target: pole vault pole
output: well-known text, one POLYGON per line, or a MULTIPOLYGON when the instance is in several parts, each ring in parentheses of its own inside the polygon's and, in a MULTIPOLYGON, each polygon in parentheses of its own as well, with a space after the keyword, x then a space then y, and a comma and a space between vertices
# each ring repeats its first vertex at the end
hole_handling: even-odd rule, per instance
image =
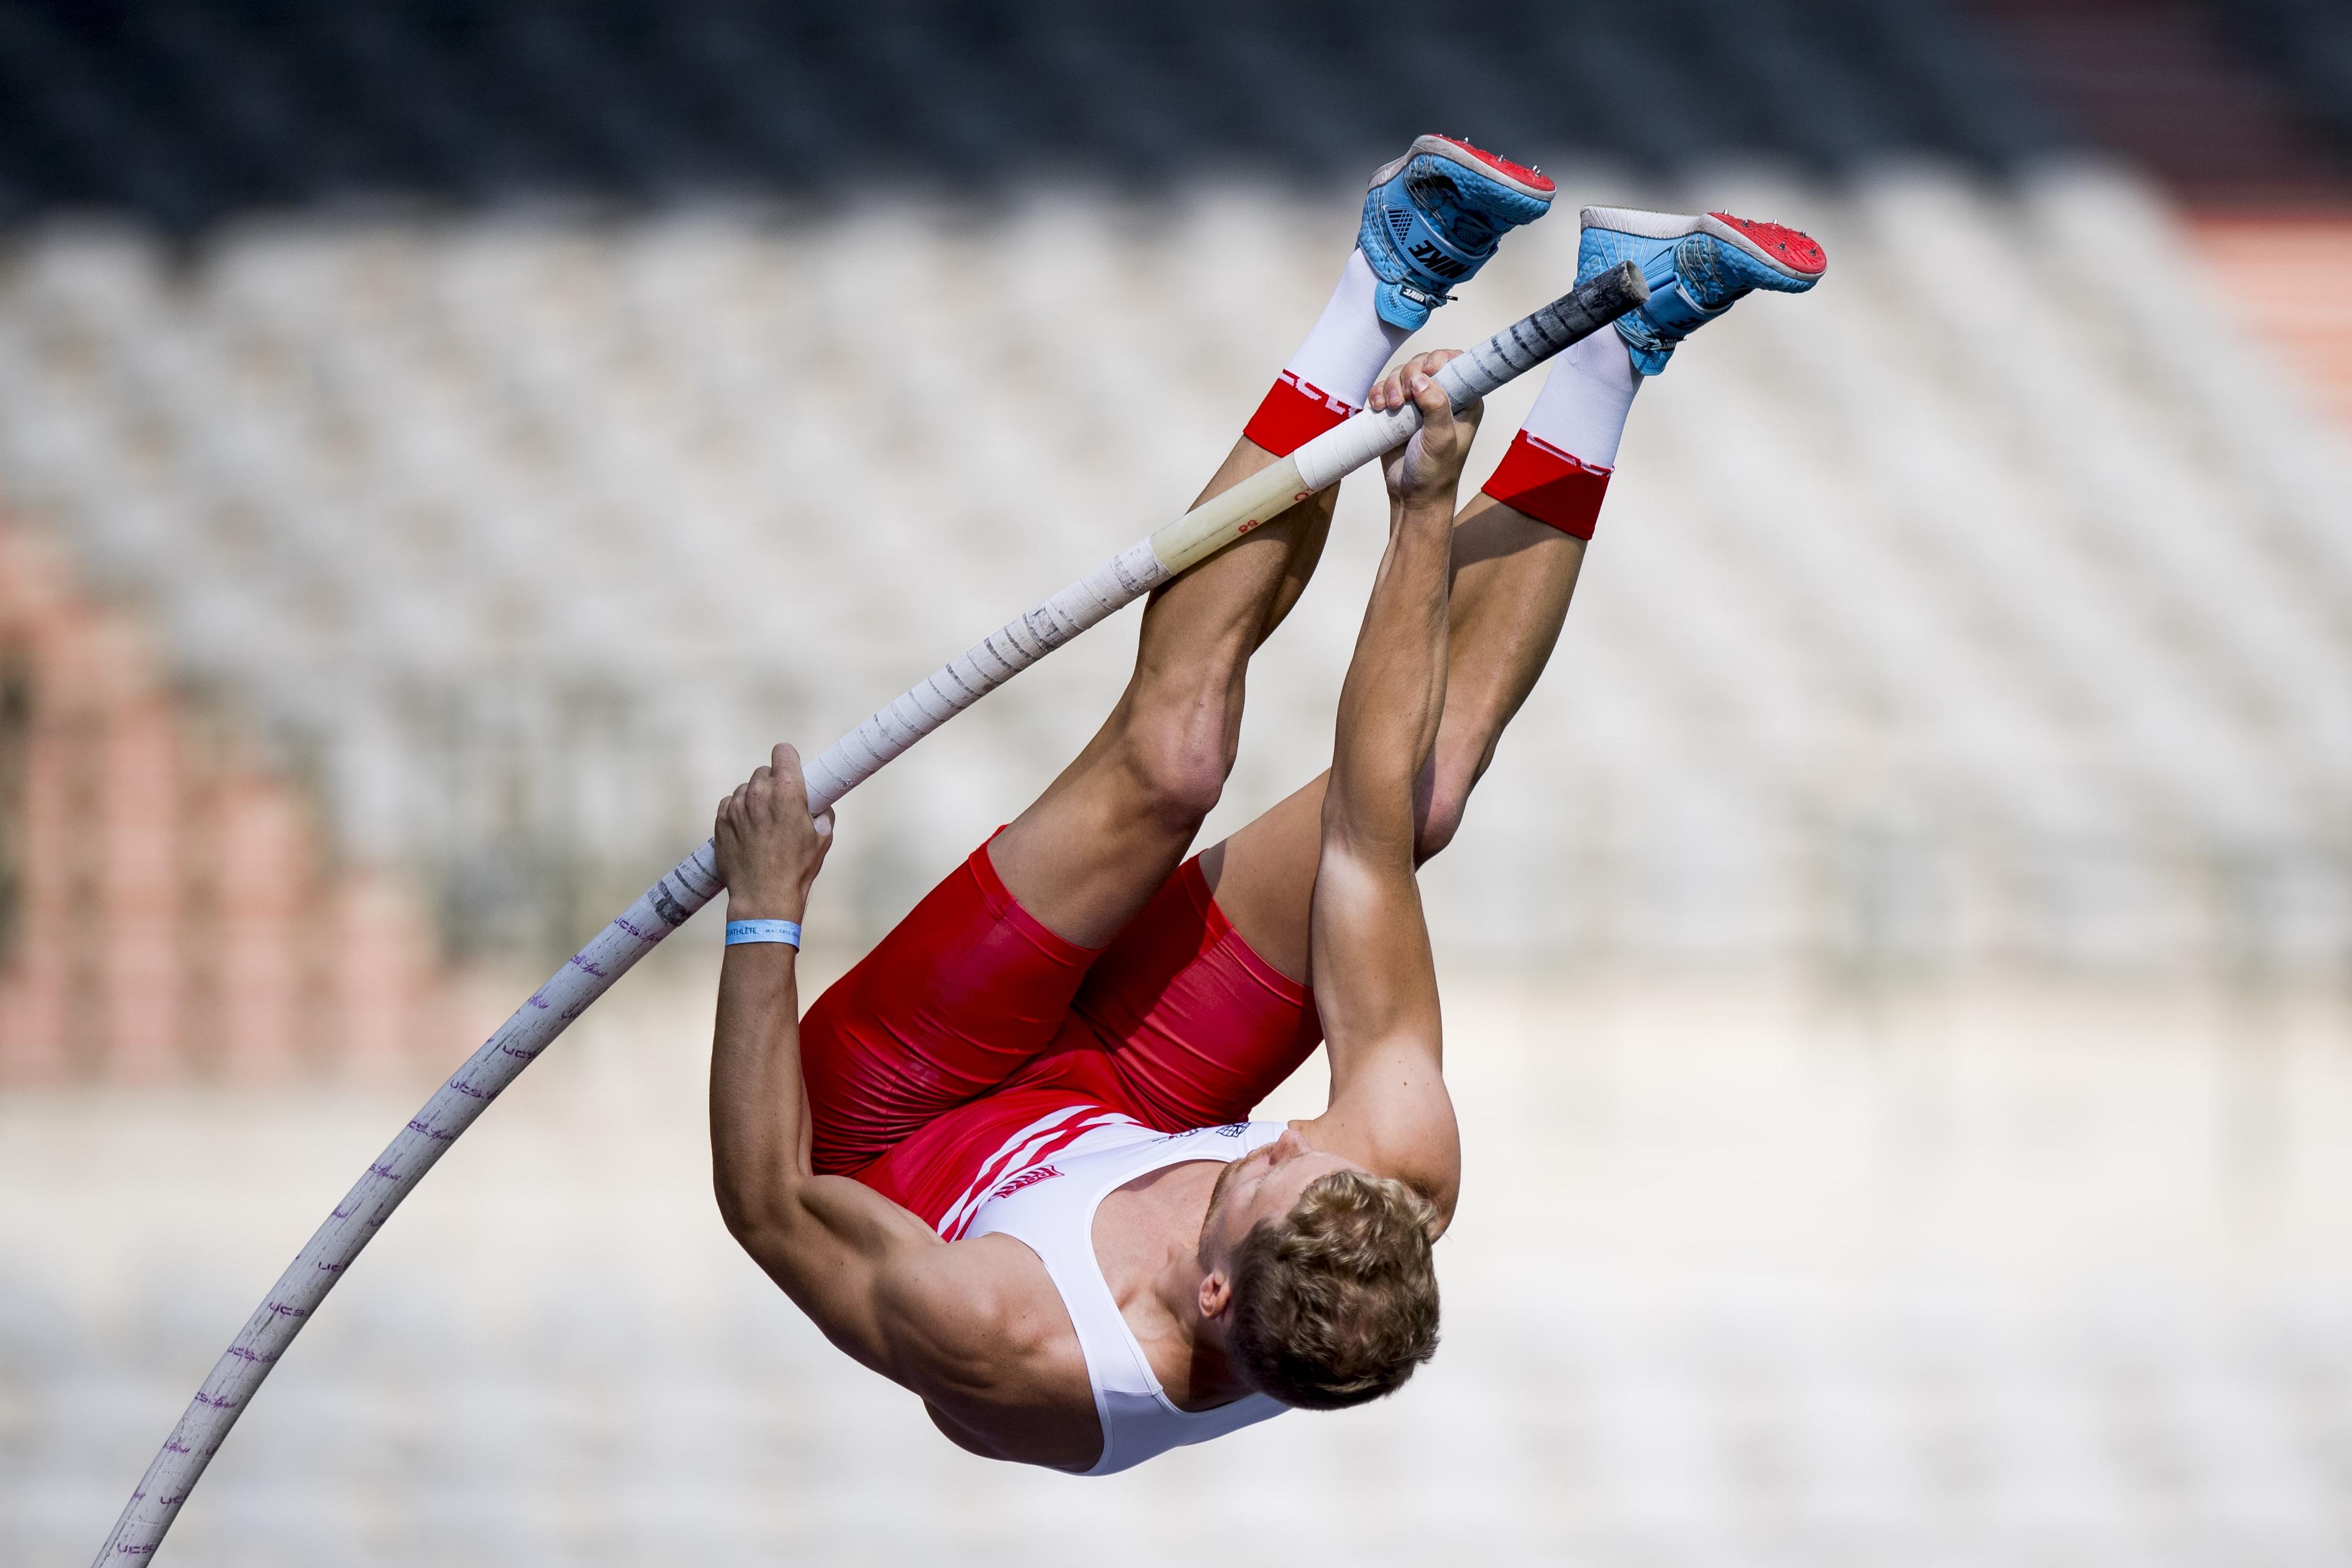
MULTIPOLYGON (((564 963, 425 1103, 321 1225, 210 1373, 125 1507, 92 1568, 151 1558, 211 1458, 274 1364, 348 1266, 442 1153, 531 1061, 635 963, 720 891, 712 843, 705 841, 564 963)), ((812 812, 821 812, 960 711, 1095 624, 1365 463, 1403 444, 1421 425, 1419 409, 1359 414, 1171 522, 1009 623, 880 710, 804 767, 812 812)), ((1435 378, 1457 408, 1479 399, 1644 301, 1648 291, 1637 268, 1621 263, 1444 365, 1435 378)))

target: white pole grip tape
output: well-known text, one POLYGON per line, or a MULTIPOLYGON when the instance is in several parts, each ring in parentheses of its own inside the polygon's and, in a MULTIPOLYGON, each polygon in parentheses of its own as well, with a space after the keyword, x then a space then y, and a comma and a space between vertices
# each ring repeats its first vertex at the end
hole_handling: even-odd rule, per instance
MULTIPOLYGON (((316 1232, 212 1371, 142 1479, 94 1562, 94 1568, 143 1562, 154 1552, 211 1458, 294 1336, 381 1226, 446 1150, 553 1039, 636 962, 720 891, 713 843, 706 840, 588 943, 520 1006, 423 1106, 316 1232)), ((821 812, 957 713, 1117 610, 1410 437, 1421 423, 1419 410, 1410 407, 1381 414, 1361 413, 1112 558, 953 659, 829 747, 805 767, 812 812, 821 812)), ((1437 377, 1458 407, 1481 397, 1646 299, 1640 274, 1628 264, 1591 280, 1444 366, 1437 377)))

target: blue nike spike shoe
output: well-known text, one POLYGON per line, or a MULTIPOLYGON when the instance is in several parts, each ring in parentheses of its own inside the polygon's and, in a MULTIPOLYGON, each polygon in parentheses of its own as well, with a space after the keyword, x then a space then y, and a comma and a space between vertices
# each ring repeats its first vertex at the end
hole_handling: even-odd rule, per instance
POLYGON ((1376 309, 1385 322, 1408 331, 1421 328, 1435 307, 1447 301, 1452 287, 1470 279, 1495 252, 1503 234, 1546 214, 1556 192, 1552 180, 1538 172, 1443 134, 1426 134, 1416 139, 1404 155, 1379 170, 1371 179, 1363 208, 1359 244, 1380 282, 1376 309))
POLYGON ((1578 279, 1580 284, 1622 261, 1631 260, 1641 268, 1651 290, 1647 303, 1615 321, 1636 371, 1646 376, 1663 372, 1676 344, 1696 328, 1724 313, 1736 300, 1757 289, 1797 294, 1811 288, 1826 269, 1825 253, 1811 237, 1780 225, 1739 218, 1722 213, 1685 216, 1591 206, 1582 210, 1578 279))

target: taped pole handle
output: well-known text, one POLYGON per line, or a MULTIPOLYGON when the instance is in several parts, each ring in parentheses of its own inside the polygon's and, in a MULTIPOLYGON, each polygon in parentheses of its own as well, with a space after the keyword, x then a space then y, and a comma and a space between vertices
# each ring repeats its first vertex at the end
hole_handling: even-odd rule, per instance
MULTIPOLYGON (((216 1363, 126 1504, 92 1568, 145 1562, 155 1552, 194 1486, 262 1382, 347 1267, 445 1151, 548 1046, 631 967, 720 891, 713 843, 707 839, 564 963, 429 1099, 321 1225, 216 1363)), ((804 767, 812 812, 821 812, 942 723, 1079 633, 1356 468, 1402 444, 1421 425, 1419 409, 1359 414, 1152 534, 989 636, 876 713, 804 767)), ((1636 268, 1621 263, 1444 365, 1435 378, 1458 407, 1480 398, 1645 300, 1648 292, 1636 268)))

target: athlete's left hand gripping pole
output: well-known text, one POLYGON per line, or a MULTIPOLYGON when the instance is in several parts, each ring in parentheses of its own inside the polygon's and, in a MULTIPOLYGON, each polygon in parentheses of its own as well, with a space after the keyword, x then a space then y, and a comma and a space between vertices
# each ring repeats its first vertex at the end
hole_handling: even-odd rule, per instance
MULTIPOLYGON (((434 1163, 522 1069, 631 966, 720 891, 712 843, 706 841, 565 963, 437 1090, 320 1226, 214 1368, 143 1478, 93 1564, 101 1568, 152 1557, 211 1458, 269 1371, 343 1271, 434 1163)), ((1419 410, 1411 405, 1383 413, 1360 413, 1139 542, 992 634, 838 741, 805 767, 812 811, 821 812, 940 724, 1075 636, 1347 473, 1405 442, 1420 425, 1419 410)), ((1643 302, 1648 293, 1639 271, 1628 263, 1595 278, 1445 365, 1435 378, 1458 407, 1478 399, 1643 302)))

